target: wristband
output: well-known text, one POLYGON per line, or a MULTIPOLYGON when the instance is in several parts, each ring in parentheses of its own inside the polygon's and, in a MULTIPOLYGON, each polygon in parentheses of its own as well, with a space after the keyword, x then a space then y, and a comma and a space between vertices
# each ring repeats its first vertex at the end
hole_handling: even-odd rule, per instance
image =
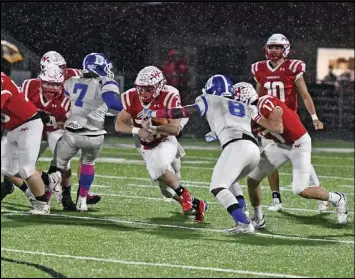
POLYGON ((138 134, 140 129, 141 128, 135 127, 133 127, 132 130, 132 134, 138 134))
POLYGON ((318 119, 318 118, 316 114, 312 114, 311 116, 313 121, 319 120, 318 119))

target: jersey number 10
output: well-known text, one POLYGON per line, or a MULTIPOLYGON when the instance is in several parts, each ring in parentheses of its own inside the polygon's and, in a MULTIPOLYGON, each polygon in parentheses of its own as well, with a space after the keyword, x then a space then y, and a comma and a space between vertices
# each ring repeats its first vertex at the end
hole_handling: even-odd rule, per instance
POLYGON ((283 102, 285 102, 285 93, 284 86, 283 82, 279 81, 275 81, 271 82, 269 81, 264 84, 264 86, 267 90, 268 91, 268 95, 271 95, 279 99, 283 102))

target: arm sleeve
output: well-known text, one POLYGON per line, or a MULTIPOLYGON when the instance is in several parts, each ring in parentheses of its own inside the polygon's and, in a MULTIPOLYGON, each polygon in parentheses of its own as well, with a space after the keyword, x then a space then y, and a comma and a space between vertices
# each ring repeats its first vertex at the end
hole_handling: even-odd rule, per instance
POLYGON ((201 116, 205 116, 208 110, 208 103, 206 97, 204 95, 200 95, 202 96, 197 97, 194 104, 199 111, 199 115, 201 116))
POLYGON ((122 105, 121 101, 116 98, 116 93, 112 91, 107 91, 103 93, 102 94, 101 96, 103 100, 108 107, 108 108, 118 110, 116 111, 120 111, 123 109, 123 105, 122 105))

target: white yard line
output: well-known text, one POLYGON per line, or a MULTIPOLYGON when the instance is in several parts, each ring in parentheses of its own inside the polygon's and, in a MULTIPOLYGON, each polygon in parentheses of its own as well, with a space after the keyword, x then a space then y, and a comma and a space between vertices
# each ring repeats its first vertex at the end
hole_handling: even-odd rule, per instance
MULTIPOLYGON (((79 216, 60 214, 52 214, 44 216, 50 218, 51 216, 55 217, 59 217, 73 219, 91 220, 100 221, 104 221, 111 222, 117 224, 127 224, 146 227, 158 227, 178 229, 209 232, 216 233, 232 234, 226 230, 228 229, 216 229, 196 227, 168 224, 162 224, 140 221, 135 221, 131 220, 103 218, 84 216, 79 216)), ((345 240, 331 239, 315 238, 303 237, 288 235, 268 234, 256 232, 257 233, 253 234, 261 237, 272 238, 288 239, 304 241, 309 241, 326 242, 347 244, 354 245, 354 240, 345 240)), ((29 215, 29 213, 24 211, 1 210, 4 217, 7 215, 29 215)))
POLYGON ((1 248, 1 252, 6 252, 24 254, 45 256, 48 257, 54 257, 71 259, 87 261, 91 261, 112 263, 116 263, 125 265, 146 266, 150 266, 168 268, 173 268, 187 270, 198 270, 219 272, 228 273, 245 274, 252 275, 273 277, 290 278, 308 278, 303 276, 284 274, 276 273, 272 273, 252 271, 241 270, 220 268, 208 267, 196 266, 192 266, 180 264, 179 265, 175 264, 163 263, 148 262, 128 261, 119 259, 105 258, 92 257, 84 256, 78 256, 66 254, 48 253, 50 252, 35 251, 21 250, 9 248, 1 248))

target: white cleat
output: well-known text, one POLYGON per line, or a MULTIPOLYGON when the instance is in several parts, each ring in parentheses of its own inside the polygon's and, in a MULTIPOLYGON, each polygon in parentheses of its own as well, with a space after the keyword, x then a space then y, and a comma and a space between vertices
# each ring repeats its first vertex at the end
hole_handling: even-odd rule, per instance
POLYGON ((28 213, 35 215, 49 215, 50 213, 50 205, 46 202, 37 200, 33 200, 35 201, 32 201, 32 211, 31 209, 28 213))
POLYGON ((62 178, 61 173, 58 171, 55 172, 50 174, 49 175, 50 182, 49 185, 49 189, 52 193, 57 201, 60 203, 62 199, 62 185, 61 187, 62 178))
POLYGON ((282 209, 282 203, 279 202, 281 201, 277 198, 273 198, 272 204, 268 207, 268 210, 271 211, 275 211, 275 212, 283 210, 282 209))
POLYGON ((327 211, 328 209, 328 201, 317 200, 318 207, 318 211, 321 213, 327 211))
POLYGON ((77 211, 84 212, 88 211, 87 201, 87 197, 83 197, 79 196, 77 200, 76 207, 77 211))
POLYGON ((336 209, 336 210, 338 217, 338 223, 341 224, 345 224, 348 222, 347 218, 349 211, 347 204, 347 200, 345 194, 340 192, 336 192, 336 194, 340 195, 340 197, 339 201, 333 204, 336 209))
POLYGON ((264 217, 263 217, 260 219, 255 218, 254 214, 250 219, 251 219, 251 222, 255 229, 264 229, 266 225, 265 222, 264 217))
POLYGON ((246 224, 241 223, 237 223, 233 228, 227 230, 228 232, 238 234, 252 234, 256 231, 255 230, 253 226, 252 223, 246 224))
POLYGON ((24 193, 27 198, 31 203, 36 200, 35 196, 33 195, 30 189, 31 188, 27 188, 25 192, 24 193))

